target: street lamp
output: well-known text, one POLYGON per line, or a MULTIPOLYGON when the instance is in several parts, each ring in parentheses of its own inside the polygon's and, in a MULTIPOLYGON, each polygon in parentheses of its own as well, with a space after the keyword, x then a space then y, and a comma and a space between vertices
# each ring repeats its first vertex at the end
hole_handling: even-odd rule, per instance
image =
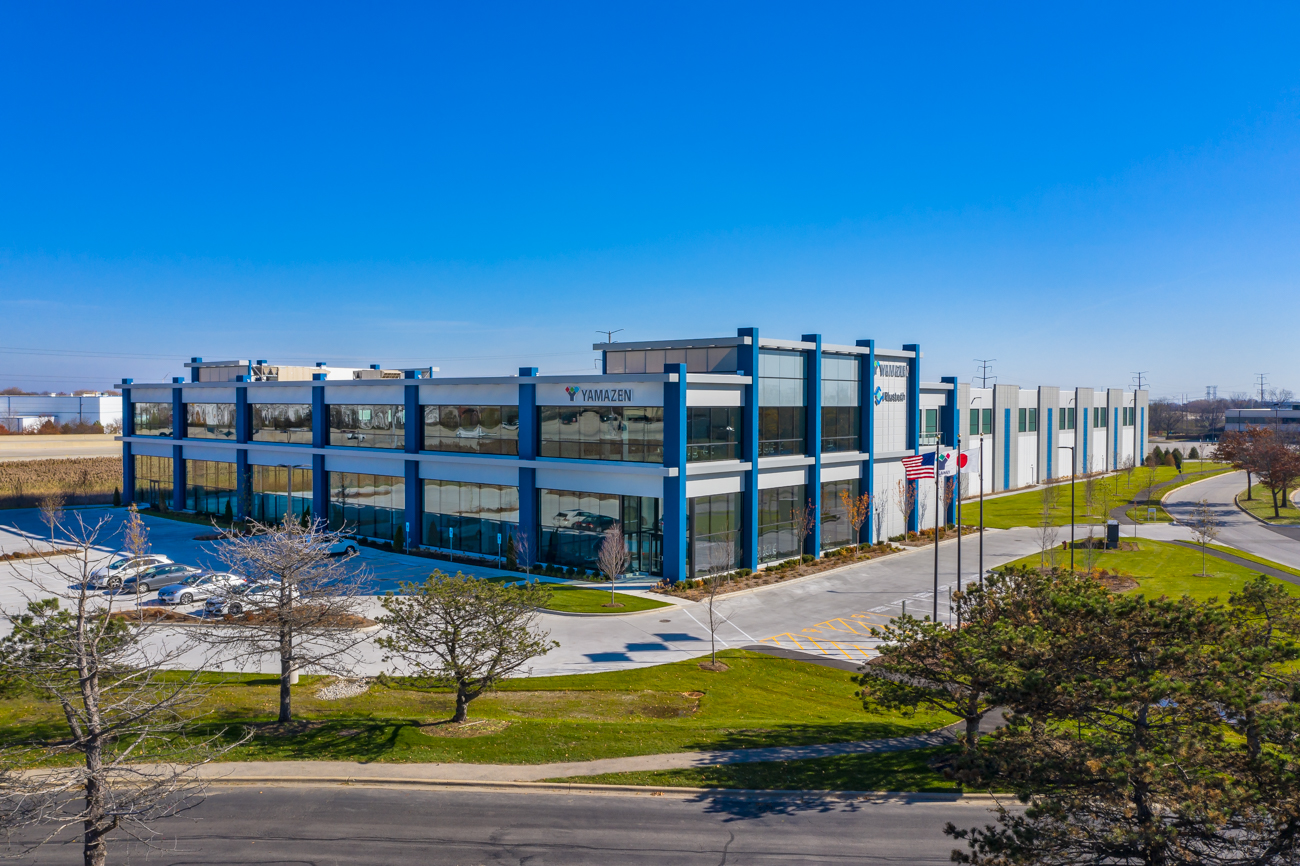
POLYGON ((1076 473, 1075 460, 1075 445, 1070 446, 1058 445, 1058 450, 1071 450, 1071 522, 1070 545, 1070 571, 1074 573, 1075 545, 1075 477, 1076 473))
MULTIPOLYGON (((979 578, 981 587, 983 586, 984 574, 984 496, 983 469, 985 452, 983 447, 984 433, 984 428, 980 411, 974 404, 984 399, 983 395, 976 395, 972 400, 972 407, 971 411, 975 412, 979 431, 979 531, 978 552, 979 578)), ((959 587, 960 585, 960 572, 959 574, 959 587)))

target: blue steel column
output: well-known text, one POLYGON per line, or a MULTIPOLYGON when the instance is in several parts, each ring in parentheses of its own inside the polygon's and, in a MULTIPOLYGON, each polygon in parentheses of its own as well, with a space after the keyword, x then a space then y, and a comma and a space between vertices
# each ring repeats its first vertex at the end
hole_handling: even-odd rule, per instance
MULTIPOLYGON (((518 471, 519 532, 527 546, 527 562, 520 558, 519 565, 531 565, 539 562, 540 550, 538 499, 536 487, 536 468, 521 466, 518 471)), ((521 461, 533 461, 537 458, 538 438, 538 422, 535 379, 538 374, 538 367, 520 367, 519 378, 531 380, 519 384, 518 403, 519 420, 518 439, 518 456, 521 461)))
MULTIPOLYGON (((185 439, 185 413, 183 399, 183 391, 181 387, 173 387, 172 392, 173 439, 179 443, 172 446, 173 473, 173 496, 172 509, 183 510, 185 506, 185 486, 186 478, 182 447, 178 441, 185 439)), ((173 377, 173 385, 185 381, 180 377, 173 377)), ((197 378, 197 368, 195 368, 195 374, 197 378)))
POLYGON ((738 346, 737 370, 751 377, 751 383, 744 387, 744 405, 742 411, 742 460, 750 463, 750 469, 745 473, 742 497, 742 527, 743 537, 742 566, 756 571, 759 563, 759 515, 758 448, 759 435, 758 382, 759 332, 758 328, 739 328, 737 336, 750 338, 750 344, 738 346))
MULTIPOLYGON (((312 521, 328 526, 328 481, 323 454, 315 453, 312 456, 312 521)), ((324 448, 327 440, 328 419, 326 409, 323 385, 312 385, 312 445, 314 449, 324 448)), ((323 380, 326 374, 313 374, 313 380, 323 380)))
MULTIPOLYGON (((124 506, 134 503, 135 477, 132 443, 128 441, 123 441, 123 472, 121 501, 124 506)), ((133 379, 122 379, 122 414, 121 418, 122 434, 125 439, 134 435, 134 424, 133 409, 131 399, 131 389, 126 386, 132 383, 133 379)))
MULTIPOLYGON (((908 379, 907 428, 907 439, 905 448, 915 454, 920 454, 920 344, 905 344, 902 349, 913 353, 913 357, 908 361, 909 375, 908 379)), ((913 507, 908 519, 907 531, 919 531, 919 481, 907 482, 913 493, 913 507)))
POLYGON ((821 488, 822 424, 822 339, 820 334, 804 334, 800 341, 815 343, 815 348, 808 353, 808 362, 806 366, 806 428, 807 454, 814 459, 810 467, 807 487, 809 500, 816 518, 806 543, 805 552, 817 557, 821 557, 821 517, 822 513, 821 488))
MULTIPOLYGON (((961 447, 960 439, 961 435, 960 414, 957 409, 957 377, 953 376, 941 377, 941 382, 951 384, 952 388, 941 412, 941 420, 940 429, 943 443, 955 449, 960 455, 961 447)), ((953 494, 949 499, 946 510, 945 523, 956 523, 956 501, 958 496, 960 475, 953 475, 953 494)))
POLYGON ((687 371, 686 364, 667 364, 663 371, 676 379, 664 383, 664 465, 667 470, 676 470, 676 474, 665 475, 663 479, 663 563, 664 579, 674 583, 686 577, 686 559, 688 539, 686 487, 686 415, 687 371))
MULTIPOLYGON (((405 521, 408 525, 405 535, 408 547, 415 547, 422 544, 423 514, 422 482, 419 477, 419 460, 409 458, 404 461, 405 521)), ((419 403, 419 385, 409 381, 404 387, 404 428, 405 434, 404 449, 406 454, 418 454, 421 449, 423 434, 423 417, 419 403)), ((415 371, 411 370, 404 373, 405 379, 415 380, 415 371)))
MULTIPOLYGON (((236 451, 236 492, 234 513, 237 520, 247 519, 251 496, 250 474, 248 462, 248 449, 239 447, 236 451)), ((235 423, 236 443, 245 445, 251 437, 251 415, 248 402, 248 388, 237 386, 235 390, 235 423)))
POLYGON ((866 356, 860 356, 860 363, 865 363, 865 370, 860 370, 860 391, 859 395, 860 415, 860 451, 867 454, 867 459, 862 465, 863 480, 862 489, 868 494, 872 509, 860 532, 859 543, 874 543, 882 540, 874 538, 874 522, 872 517, 874 513, 875 487, 874 455, 875 445, 874 433, 875 429, 875 355, 873 339, 856 340, 856 346, 868 348, 866 356))

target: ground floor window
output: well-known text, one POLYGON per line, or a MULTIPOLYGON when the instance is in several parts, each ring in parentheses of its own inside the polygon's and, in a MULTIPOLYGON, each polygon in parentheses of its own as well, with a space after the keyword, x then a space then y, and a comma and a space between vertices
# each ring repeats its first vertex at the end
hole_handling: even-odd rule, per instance
POLYGON ((518 487, 426 479, 423 483, 423 544, 456 551, 503 558, 518 529, 519 513, 518 487))
POLYGON ((404 528, 405 514, 405 483, 402 477, 340 472, 329 472, 329 527, 333 530, 340 530, 371 538, 394 540, 398 528, 404 528))
POLYGON ((693 498, 688 501, 689 527, 688 560, 689 571, 692 576, 701 576, 728 571, 739 567, 742 555, 742 494, 732 493, 693 498))
POLYGON ((166 508, 171 506, 173 491, 173 458, 142 455, 134 455, 135 478, 133 498, 138 507, 166 508))
POLYGON ((800 555, 802 542, 796 524, 798 519, 805 513, 808 506, 805 485, 795 485, 777 488, 759 490, 759 562, 768 562, 800 555))
POLYGON ((597 570, 597 550, 603 533, 612 526, 619 526, 625 537, 630 554, 629 571, 661 576, 663 546, 661 501, 657 498, 546 489, 539 489, 540 546, 536 558, 544 563, 597 570))
POLYGON ((250 518, 264 524, 273 525, 283 522, 287 513, 291 513, 293 519, 300 522, 311 517, 311 506, 313 491, 313 474, 311 469, 267 466, 252 466, 251 471, 251 488, 248 513, 250 518))
POLYGON ((237 485, 236 464, 213 461, 185 460, 186 473, 185 480, 186 509, 202 514, 219 515, 230 519, 234 519, 237 485))
POLYGON ((821 483, 821 549, 826 550, 858 543, 858 539, 854 537, 854 532, 844 500, 844 493, 852 500, 858 496, 860 482, 858 478, 839 481, 821 483))

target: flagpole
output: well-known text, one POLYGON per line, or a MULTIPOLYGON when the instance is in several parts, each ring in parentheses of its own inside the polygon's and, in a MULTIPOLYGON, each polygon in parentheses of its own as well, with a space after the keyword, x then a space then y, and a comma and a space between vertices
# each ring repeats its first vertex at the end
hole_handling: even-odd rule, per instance
POLYGON ((984 581, 984 497, 983 472, 983 459, 984 455, 983 446, 983 432, 980 436, 979 495, 979 581, 982 588, 984 581))
POLYGON ((939 528, 940 520, 939 511, 941 506, 940 497, 940 479, 938 458, 940 437, 936 435, 934 469, 936 500, 936 524, 934 528, 934 590, 933 621, 937 623, 939 580, 939 528))
MULTIPOLYGON (((959 595, 962 591, 961 548, 962 527, 961 516, 961 485, 960 480, 962 476, 961 457, 962 453, 960 445, 960 434, 958 430, 958 443, 955 457, 957 470, 954 476, 954 494, 956 502, 956 521, 957 542, 956 546, 957 554, 957 591, 959 595)), ((957 625, 960 629, 960 602, 958 602, 957 613, 957 625)))

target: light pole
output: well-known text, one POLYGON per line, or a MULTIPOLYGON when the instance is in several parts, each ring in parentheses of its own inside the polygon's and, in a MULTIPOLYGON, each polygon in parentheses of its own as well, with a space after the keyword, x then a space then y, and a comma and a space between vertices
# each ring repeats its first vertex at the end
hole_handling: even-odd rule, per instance
MULTIPOLYGON (((978 553, 979 578, 981 587, 983 586, 984 572, 984 487, 983 478, 984 450, 983 446, 984 434, 984 428, 979 409, 973 406, 971 411, 975 412, 979 433, 979 520, 978 553)), ((973 404, 983 400, 983 395, 978 395, 971 399, 973 404)))
POLYGON ((1072 574, 1074 570, 1075 550, 1075 480, 1076 473, 1075 460, 1075 445, 1070 446, 1058 445, 1058 450, 1071 450, 1071 520, 1070 543, 1070 569, 1072 574))
POLYGON ((287 471, 287 501, 284 521, 286 526, 290 521, 290 517, 293 511, 292 496, 293 478, 292 473, 294 469, 302 469, 307 467, 301 464, 276 464, 276 468, 285 468, 287 471))

